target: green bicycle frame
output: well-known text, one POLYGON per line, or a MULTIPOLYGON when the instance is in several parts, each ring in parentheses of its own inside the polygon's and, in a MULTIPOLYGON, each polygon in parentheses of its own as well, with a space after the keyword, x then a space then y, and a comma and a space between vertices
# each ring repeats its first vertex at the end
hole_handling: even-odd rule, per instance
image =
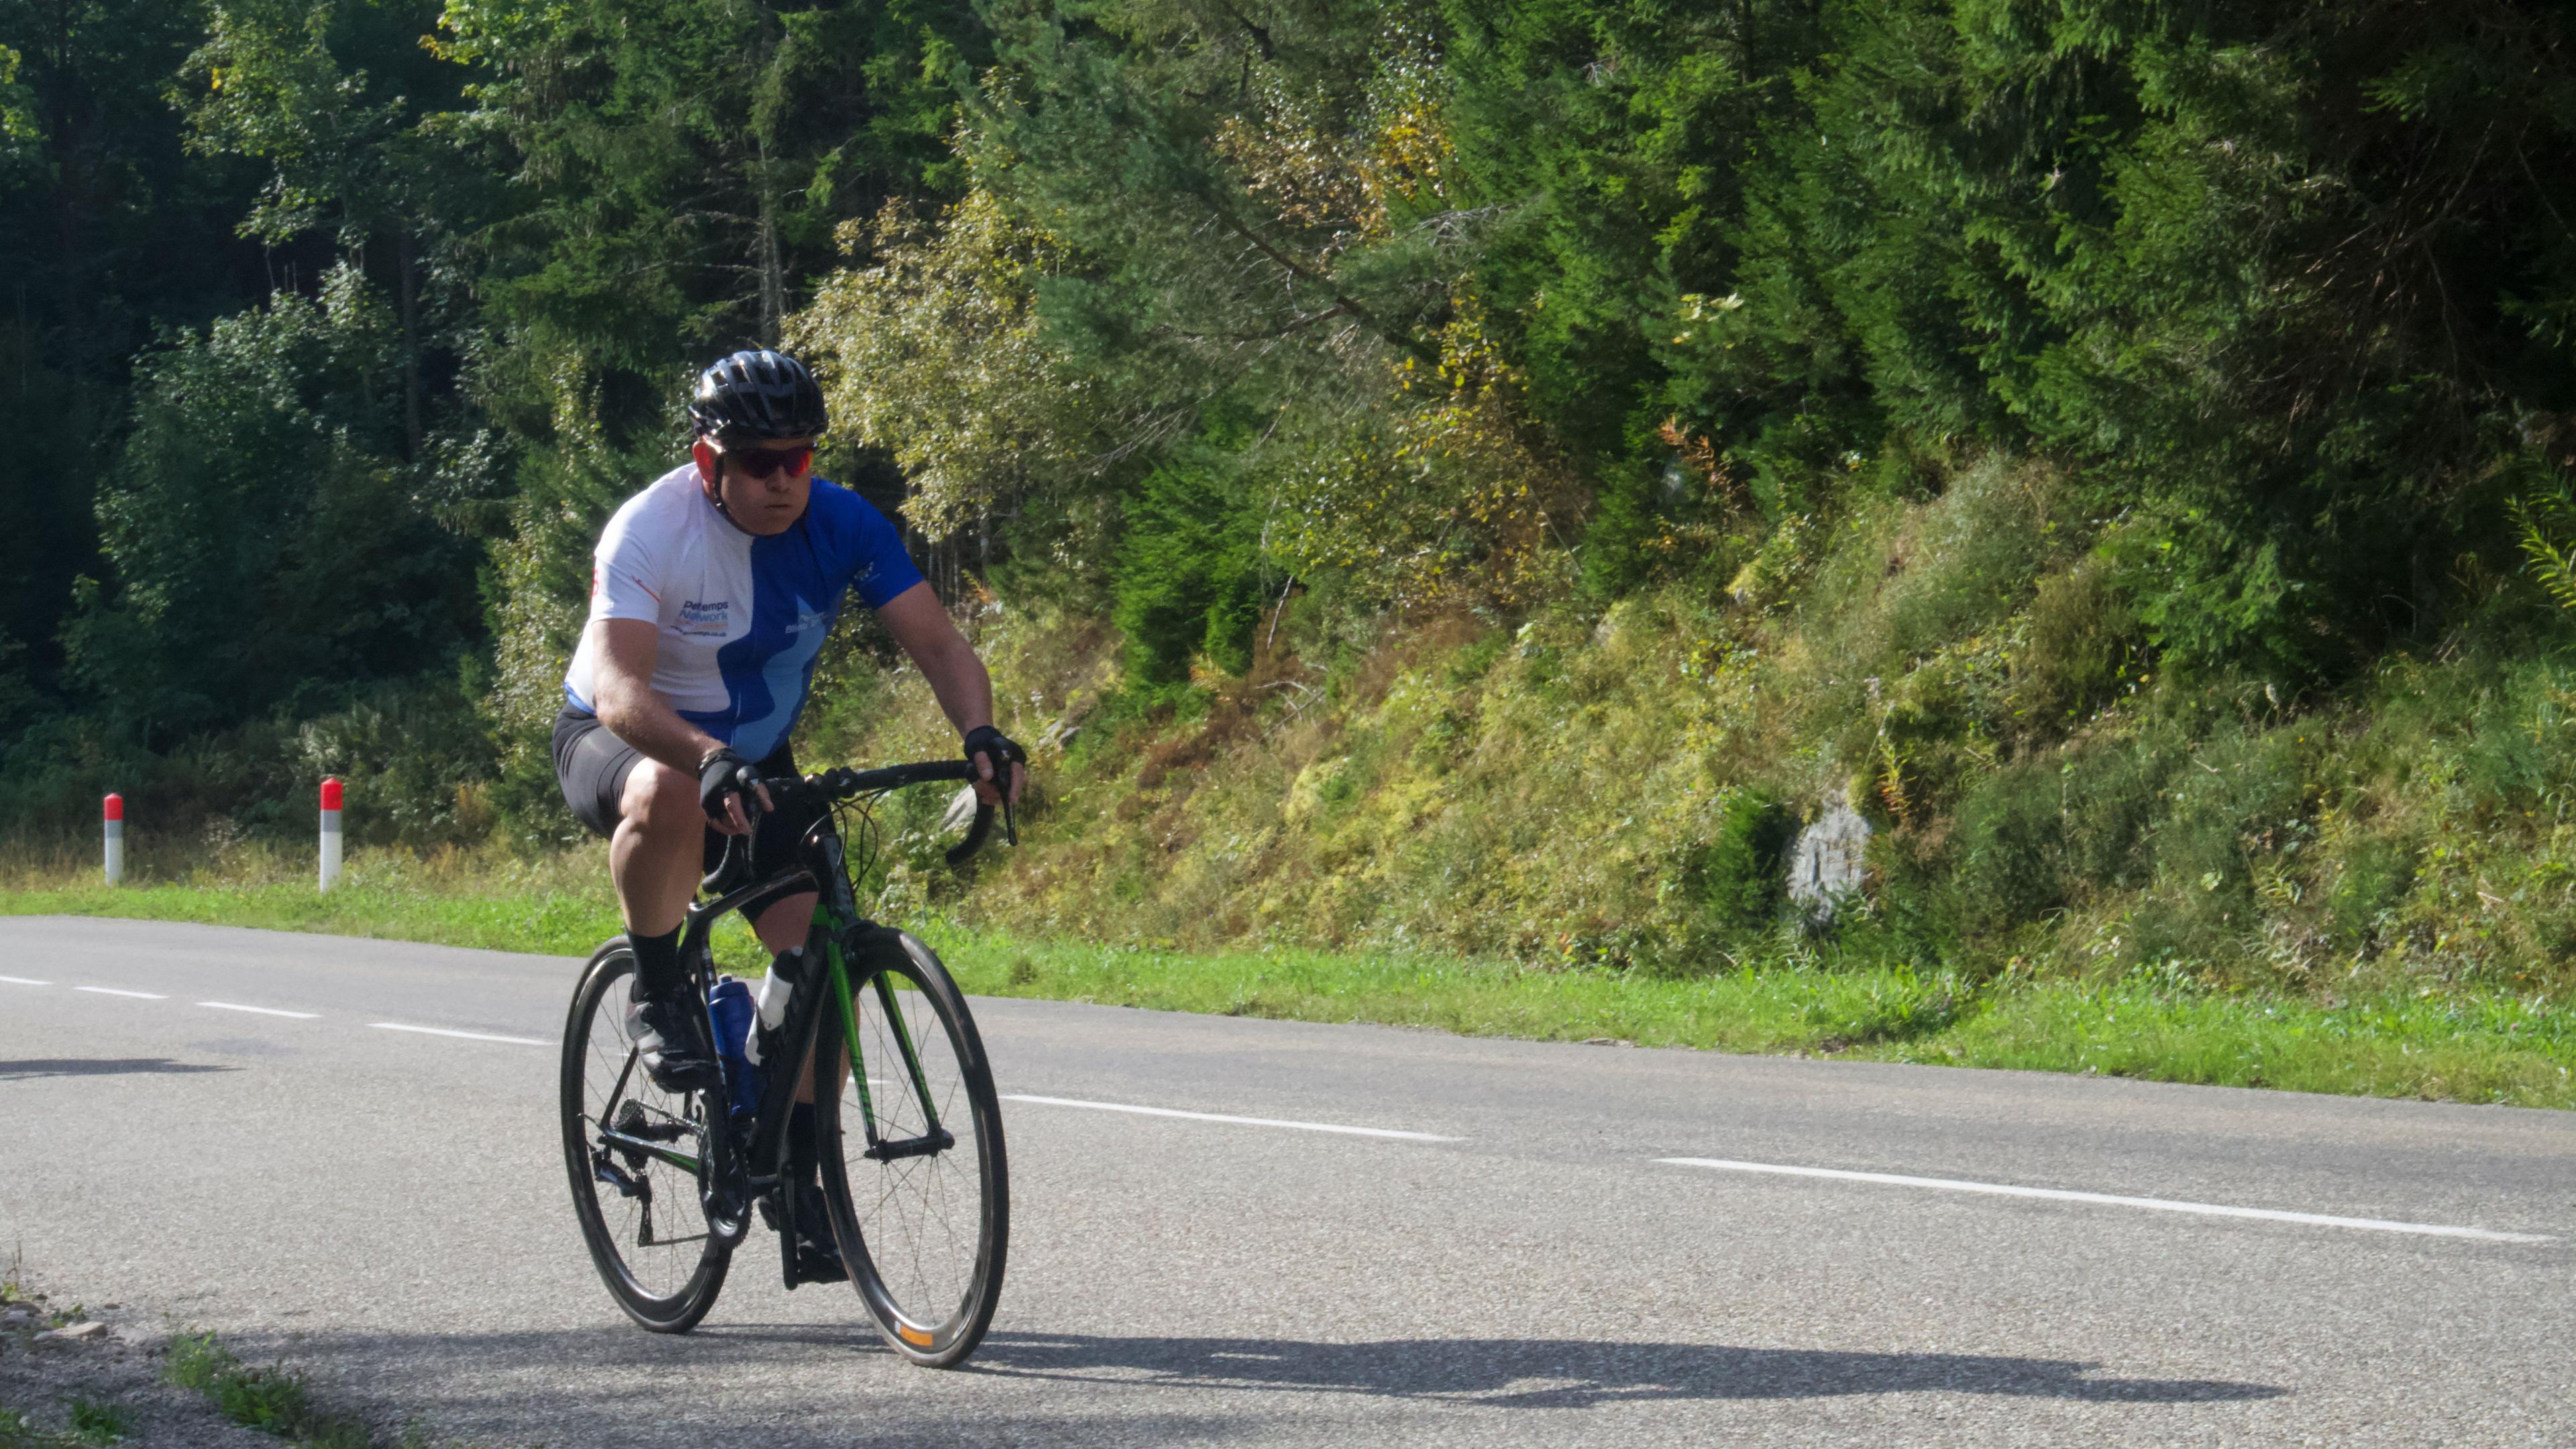
MULTIPOLYGON (((860 1104, 866 1155, 881 1161, 935 1153, 953 1145, 953 1138, 942 1128, 920 1057, 885 968, 867 973, 904 1064, 906 1079, 921 1107, 924 1126, 919 1137, 889 1141, 880 1130, 877 1104, 869 1083, 846 942, 860 921, 845 871, 839 840, 827 834, 806 874, 820 886, 805 949, 810 956, 819 942, 860 1104)), ((802 1063, 811 1062, 820 1037, 820 1002, 800 998, 784 1023, 787 1050, 762 1066, 764 1107, 747 1135, 740 1160, 752 1180, 744 1185, 756 1192, 768 1190, 785 1152, 789 1105, 802 1063)), ((701 960, 706 936, 718 915, 780 882, 774 879, 742 888, 719 901, 692 906, 681 946, 684 959, 701 960)), ((616 1130, 599 1121, 601 1144, 648 1156, 703 1178, 702 1158, 669 1145, 616 1130)), ((603 1112, 614 1112, 637 1066, 632 1051, 603 1112)))
MULTIPOLYGON (((861 1108, 863 1133, 872 1152, 885 1147, 878 1131, 876 1111, 866 1072, 855 1001, 838 938, 828 937, 828 967, 850 1055, 851 1068, 861 1108)), ((924 1122, 923 1140, 936 1140, 943 1135, 927 1081, 905 1019, 895 1000, 886 970, 877 970, 870 978, 921 1108, 924 1122)), ((817 925, 821 924, 823 910, 818 904, 817 925)))

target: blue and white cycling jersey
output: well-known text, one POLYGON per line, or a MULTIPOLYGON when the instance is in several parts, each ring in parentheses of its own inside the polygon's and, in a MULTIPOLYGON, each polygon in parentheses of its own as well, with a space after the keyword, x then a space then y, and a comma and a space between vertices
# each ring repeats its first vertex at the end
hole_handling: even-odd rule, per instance
MULTIPOLYGON (((803 705, 820 649, 850 588, 875 609, 922 581, 892 522, 848 489, 816 477, 805 516, 782 534, 757 538, 734 526, 706 499, 694 464, 676 468, 624 503, 608 522, 597 547, 589 619, 653 620, 661 631, 652 689, 689 721, 755 761, 784 745, 803 705)), ((563 684, 574 707, 595 714, 595 647, 587 627, 563 684)))

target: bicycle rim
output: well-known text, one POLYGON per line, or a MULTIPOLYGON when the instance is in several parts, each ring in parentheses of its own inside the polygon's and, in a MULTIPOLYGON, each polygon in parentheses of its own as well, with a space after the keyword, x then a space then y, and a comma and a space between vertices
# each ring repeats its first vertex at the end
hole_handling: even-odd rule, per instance
MULTIPOLYGON (((839 1078, 838 1094, 817 1090, 817 1155, 838 1241, 854 1285, 890 1346, 914 1362, 945 1368, 963 1360, 981 1342, 999 1298, 1007 1239, 1007 1184, 999 1107, 981 1044, 961 994, 926 946, 900 935, 900 951, 889 949, 852 962, 852 1002, 864 1071, 823 1073, 823 1083, 839 1078), (904 1149, 946 1133, 951 1145, 910 1155, 870 1156, 870 1125, 877 1144, 904 1149)), ((827 1003, 824 1059, 840 1058, 847 1025, 836 1001, 827 1003)))
POLYGON ((640 1326, 663 1333, 693 1328, 713 1305, 728 1269, 731 1249, 708 1232, 696 1173, 647 1151, 605 1143, 602 1130, 610 1126, 686 1157, 702 1157, 705 1146, 700 1099, 656 1089, 637 1061, 625 1025, 632 952, 621 939, 603 947, 586 970, 567 1021, 561 1075, 561 1117, 567 1166, 577 1218, 595 1267, 618 1304, 640 1326))

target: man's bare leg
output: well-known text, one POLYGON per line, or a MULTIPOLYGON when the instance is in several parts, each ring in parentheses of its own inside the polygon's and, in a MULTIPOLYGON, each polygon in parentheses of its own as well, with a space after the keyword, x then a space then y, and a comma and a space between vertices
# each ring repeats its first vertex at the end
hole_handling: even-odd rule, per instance
POLYGON ((705 1029, 703 1007, 689 1003, 686 970, 678 955, 678 931, 699 877, 707 825, 693 779, 648 757, 629 773, 621 800, 621 819, 611 838, 612 876, 635 955, 634 1006, 626 1023, 650 1076, 667 1091, 708 1087, 721 1078, 705 1029))
MULTIPOLYGON (((815 892, 801 892, 784 898, 764 909, 754 924, 755 932, 771 955, 801 947, 807 939, 818 896, 815 892)), ((810 1057, 801 1070, 794 1101, 809 1105, 813 1100, 812 1061, 810 1057)))
POLYGON ((645 758, 629 773, 621 803, 621 818, 611 841, 611 870, 624 921, 630 933, 657 937, 678 928, 701 876, 706 817, 700 808, 697 781, 659 762, 645 758))

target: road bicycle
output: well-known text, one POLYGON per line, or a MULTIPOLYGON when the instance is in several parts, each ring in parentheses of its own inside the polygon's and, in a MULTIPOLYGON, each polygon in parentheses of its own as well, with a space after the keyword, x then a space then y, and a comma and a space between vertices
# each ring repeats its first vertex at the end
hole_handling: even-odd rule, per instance
MULTIPOLYGON (((1008 1215, 1004 1133, 987 1058, 963 996, 932 951, 912 935, 867 921, 858 910, 838 820, 853 812, 873 832, 863 804, 903 786, 968 779, 971 765, 961 760, 763 780, 774 808, 803 798, 827 807, 799 841, 794 863, 753 881, 747 837, 734 837, 688 911, 679 949, 703 1004, 717 982, 707 937, 721 915, 782 886, 820 892, 805 948, 775 958, 751 1027, 756 1065, 728 1056, 723 1089, 665 1094, 642 1071, 625 1023, 634 952, 623 935, 603 944, 584 970, 566 1022, 561 1072, 562 1139, 576 1212, 593 1262, 621 1309, 648 1331, 691 1330, 711 1309, 756 1212, 778 1230, 786 1286, 799 1285, 795 1192, 788 1139, 800 1081, 811 1064, 812 1142, 833 1239, 848 1277, 889 1346, 914 1363, 949 1368, 971 1354, 990 1325, 1004 1276, 1008 1215), (756 1110, 736 1110, 745 1069, 758 1078, 756 1110)), ((985 843, 995 811, 980 805, 965 840, 947 853, 957 863, 985 843)))

